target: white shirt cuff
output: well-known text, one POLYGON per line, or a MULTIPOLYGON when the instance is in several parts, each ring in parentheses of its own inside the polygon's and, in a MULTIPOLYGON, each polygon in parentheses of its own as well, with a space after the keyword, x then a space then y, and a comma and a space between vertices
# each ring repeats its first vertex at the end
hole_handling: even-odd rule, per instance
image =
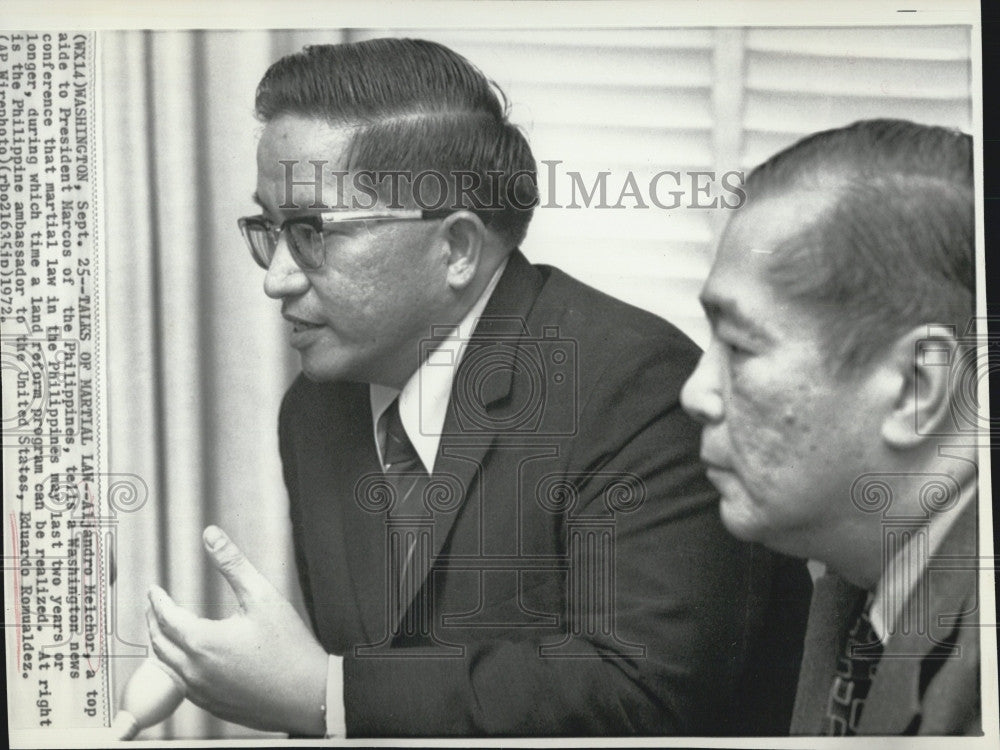
POLYGON ((343 698, 343 657, 331 654, 328 658, 328 666, 326 688, 326 737, 340 739, 346 738, 346 710, 343 698))

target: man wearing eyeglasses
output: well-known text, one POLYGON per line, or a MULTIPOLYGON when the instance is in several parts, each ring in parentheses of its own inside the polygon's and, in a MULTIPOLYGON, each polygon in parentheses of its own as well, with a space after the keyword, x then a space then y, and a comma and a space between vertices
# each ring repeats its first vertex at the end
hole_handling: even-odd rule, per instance
POLYGON ((698 428, 679 408, 679 388, 697 361, 697 349, 674 326, 580 284, 552 267, 531 265, 519 250, 537 200, 534 157, 486 78, 458 54, 430 42, 386 39, 347 45, 312 47, 273 64, 257 90, 257 113, 265 124, 258 148, 257 215, 239 222, 271 298, 279 299, 304 371, 287 392, 280 415, 280 439, 299 575, 312 632, 217 527, 206 529, 205 546, 240 598, 241 612, 222 622, 199 619, 153 589, 149 622, 153 649, 186 684, 190 699, 221 717, 263 729, 327 736, 572 735, 785 733, 810 589, 804 567, 727 536, 697 457, 698 428))

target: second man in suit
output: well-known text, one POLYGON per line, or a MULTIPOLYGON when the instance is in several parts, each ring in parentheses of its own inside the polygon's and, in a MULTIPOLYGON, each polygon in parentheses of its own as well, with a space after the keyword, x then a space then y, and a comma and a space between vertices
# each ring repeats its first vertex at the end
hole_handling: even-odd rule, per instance
POLYGON ((975 330, 974 211, 971 139, 963 133, 901 121, 875 120, 812 135, 763 163, 746 179, 747 205, 729 223, 701 297, 713 329, 713 340, 681 394, 686 409, 703 422, 701 455, 721 496, 721 515, 726 527, 741 539, 759 541, 780 552, 825 562, 828 574, 817 582, 792 728, 794 734, 975 734, 980 732, 977 510, 977 453, 981 424, 977 407, 980 331, 975 330))

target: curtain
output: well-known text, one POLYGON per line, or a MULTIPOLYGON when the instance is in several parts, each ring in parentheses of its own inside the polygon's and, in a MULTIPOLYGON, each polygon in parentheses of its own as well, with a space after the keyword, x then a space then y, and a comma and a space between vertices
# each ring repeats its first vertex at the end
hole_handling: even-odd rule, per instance
MULTIPOLYGON (((159 583, 179 602, 206 616, 223 617, 236 602, 219 575, 209 568, 199 537, 209 522, 227 530, 261 572, 292 598, 297 596, 285 497, 277 451, 276 422, 281 395, 296 373, 277 303, 262 294, 263 273, 250 259, 234 222, 247 211, 256 176, 253 95, 260 74, 274 60, 299 46, 293 33, 124 33, 102 34, 103 69, 107 287, 109 452, 112 469, 141 475, 151 491, 145 507, 120 521, 118 541, 118 631, 129 643, 146 644, 144 612, 149 584, 159 583)), ((168 724, 146 734, 152 737, 248 736, 248 729, 223 724, 186 702, 168 724)), ((138 660, 117 658, 115 677, 118 692, 138 660)))
MULTIPOLYGON (((199 534, 209 522, 224 527, 265 576, 296 602, 298 595, 277 446, 276 421, 281 395, 298 370, 275 302, 262 295, 263 273, 250 259, 235 226, 236 217, 252 212, 257 124, 252 114, 255 85, 270 62, 305 45, 402 34, 439 40, 464 54, 502 87, 512 102, 512 119, 524 126, 537 159, 558 162, 557 203, 568 204, 571 170, 588 185, 608 171, 609 202, 616 199, 625 174, 634 173, 640 186, 659 170, 721 172, 744 170, 808 132, 871 116, 895 116, 969 129, 972 115, 969 28, 910 28, 545 30, 346 30, 259 32, 108 32, 100 35, 103 84, 104 230, 107 264, 106 312, 110 470, 142 476, 150 491, 142 511, 119 519, 115 595, 117 653, 138 656, 148 643, 144 617, 146 589, 157 582, 181 604, 209 617, 224 617, 236 602, 203 553, 199 534)), ((672 320, 704 346, 709 331, 696 301, 726 209, 591 208, 538 209, 523 249, 531 260, 555 264, 587 282, 672 320)), ((142 735, 149 738, 260 737, 185 704, 169 722, 142 735)), ((117 694, 139 659, 115 659, 117 694)))

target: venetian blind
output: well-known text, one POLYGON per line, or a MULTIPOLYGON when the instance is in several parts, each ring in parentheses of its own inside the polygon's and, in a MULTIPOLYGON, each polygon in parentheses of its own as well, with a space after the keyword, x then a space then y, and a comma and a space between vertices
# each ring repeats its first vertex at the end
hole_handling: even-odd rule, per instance
POLYGON ((533 262, 551 263, 601 289, 673 321, 704 346, 709 331, 695 298, 710 266, 714 243, 728 212, 691 206, 712 200, 694 189, 710 179, 690 172, 746 170, 806 134, 869 117, 898 117, 969 130, 971 123, 970 30, 966 27, 819 28, 555 30, 351 30, 349 39, 410 35, 441 41, 467 57, 500 85, 511 101, 511 118, 525 128, 537 160, 559 164, 538 164, 544 204, 537 211, 523 249, 533 262), (624 197, 621 209, 586 207, 578 188, 575 194, 578 209, 566 208, 574 199, 572 171, 589 192, 606 171, 607 205, 615 205, 630 173, 649 208, 637 208, 635 199, 624 197), (672 206, 671 190, 685 191, 680 208, 660 209, 649 200, 649 180, 664 169, 682 173, 681 185, 666 175, 657 182, 659 202, 672 206), (562 208, 544 206, 551 194, 562 208))

